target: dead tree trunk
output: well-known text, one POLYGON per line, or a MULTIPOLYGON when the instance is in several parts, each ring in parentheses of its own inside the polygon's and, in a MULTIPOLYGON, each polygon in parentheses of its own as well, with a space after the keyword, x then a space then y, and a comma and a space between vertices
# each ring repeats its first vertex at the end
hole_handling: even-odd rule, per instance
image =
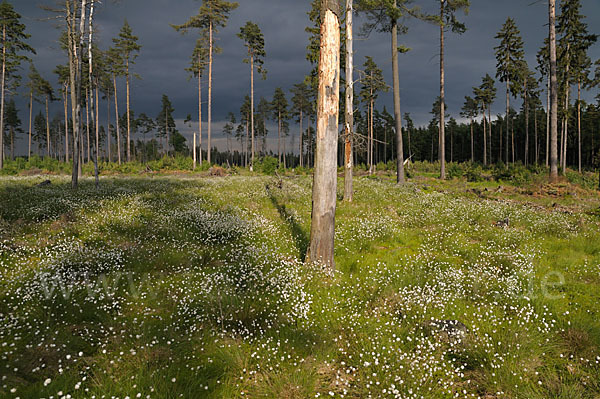
POLYGON ((352 155, 353 149, 353 136, 354 126, 353 103, 354 102, 353 93, 354 88, 353 73, 353 0, 346 0, 346 65, 345 69, 346 73, 346 84, 345 95, 346 99, 345 110, 345 148, 344 169, 345 173, 344 200, 351 202, 353 199, 353 159, 352 155))
POLYGON ((307 256, 307 262, 318 262, 323 264, 331 271, 335 270, 334 255, 334 242, 337 176, 337 145, 339 106, 340 41, 339 2, 335 0, 321 0, 321 37, 319 67, 319 81, 317 111, 317 139, 312 199, 312 218, 310 240, 307 256))

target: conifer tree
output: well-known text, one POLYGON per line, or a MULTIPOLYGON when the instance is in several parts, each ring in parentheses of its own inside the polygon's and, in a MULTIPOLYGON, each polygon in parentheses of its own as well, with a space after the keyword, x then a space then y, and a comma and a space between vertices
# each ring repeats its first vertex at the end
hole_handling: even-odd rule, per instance
POLYGON ((361 80, 362 88, 360 95, 362 102, 367 105, 368 119, 368 136, 367 153, 368 151, 367 161, 369 168, 369 173, 373 174, 373 167, 374 123, 375 102, 381 91, 387 91, 388 87, 384 80, 382 71, 373 60, 372 57, 367 56, 364 65, 363 75, 361 80))
POLYGON ((250 124, 251 146, 251 158, 250 169, 253 170, 255 148, 254 139, 255 135, 254 128, 254 68, 257 67, 257 71, 261 74, 263 80, 266 79, 266 69, 264 69, 264 58, 266 55, 264 48, 264 37, 259 27, 250 21, 248 21, 245 26, 241 27, 237 36, 243 41, 247 49, 248 58, 244 59, 244 62, 250 65, 250 82, 251 117, 250 124))
MULTIPOLYGON (((521 92, 522 82, 522 65, 524 61, 524 57, 523 42, 518 29, 513 19, 509 17, 495 37, 500 40, 500 44, 495 47, 497 63, 497 68, 496 77, 502 82, 506 82, 506 156, 505 161, 509 163, 509 142, 508 138, 509 126, 510 94, 515 97, 521 92)), ((514 154, 512 160, 514 163, 514 154)))
POLYGON ((277 121, 278 125, 278 161, 280 165, 282 161, 282 132, 285 125, 289 118, 288 103, 284 92, 280 87, 276 88, 274 93, 273 98, 271 105, 273 115, 273 119, 277 121))
POLYGON ((200 29, 200 35, 208 35, 208 102, 207 155, 207 159, 210 164, 211 161, 211 142, 212 120, 212 78, 213 54, 220 53, 221 49, 215 45, 214 35, 218 33, 220 28, 224 28, 227 24, 230 13, 238 7, 238 3, 221 0, 204 0, 197 15, 191 17, 188 21, 181 25, 174 26, 175 29, 185 31, 192 29, 200 29))
POLYGON ((470 119, 470 138, 471 158, 471 162, 474 162, 474 118, 476 118, 479 113, 479 107, 476 100, 469 96, 465 96, 465 101, 461 111, 461 116, 465 117, 470 119))
POLYGON ((158 132, 159 137, 164 137, 166 140, 166 144, 167 154, 170 146, 173 142, 172 134, 175 130, 176 126, 173 116, 174 109, 170 100, 167 95, 163 94, 161 101, 161 109, 156 118, 156 128, 158 132))
POLYGON ((130 146, 131 140, 131 129, 130 106, 130 73, 131 65, 135 64, 135 61, 141 48, 141 46, 137 43, 138 37, 134 35, 131 28, 126 19, 117 38, 113 38, 114 48, 119 54, 123 70, 126 80, 126 104, 127 126, 127 141, 126 152, 127 162, 131 162, 131 150, 130 146))
POLYGON ((466 26, 456 19, 457 12, 462 10, 464 13, 468 13, 468 8, 470 4, 470 0, 440 0, 440 13, 437 22, 440 27, 440 103, 441 108, 440 112, 439 129, 439 152, 438 156, 440 161, 440 179, 446 179, 445 162, 445 121, 444 117, 445 111, 443 108, 445 105, 445 71, 444 60, 445 38, 445 33, 449 28, 452 32, 461 34, 466 31, 466 26))
MULTIPOLYGON (((113 87, 112 90, 114 100, 115 112, 115 123, 116 131, 120 132, 120 128, 118 104, 117 77, 124 75, 124 63, 120 52, 115 48, 110 48, 106 53, 107 60, 109 66, 108 70, 112 78, 113 87)), ((116 134, 117 150, 117 156, 118 164, 121 164, 121 152, 122 154, 121 146, 120 133, 116 134)))
POLYGON ((555 182, 558 177, 558 155, 557 140, 558 132, 557 128, 558 122, 557 116, 558 112, 558 92, 557 69, 556 36, 556 7, 555 0, 549 0, 549 65, 550 87, 550 179, 555 182))
POLYGON ((5 91, 8 78, 12 75, 19 66, 21 62, 28 59, 23 53, 35 53, 34 49, 25 42, 31 36, 25 32, 26 27, 21 21, 21 15, 16 12, 11 4, 7 1, 3 0, 0 4, 0 44, 2 48, 2 70, 0 84, 0 170, 3 169, 4 155, 4 143, 3 141, 5 105, 5 91))
POLYGON ((406 32, 407 28, 399 23, 400 18, 414 14, 416 10, 407 8, 409 1, 405 0, 359 0, 357 9, 367 14, 368 20, 364 28, 367 33, 375 29, 391 34, 392 69, 393 81, 394 115, 396 124, 395 128, 396 132, 396 144, 397 184, 405 183, 404 166, 403 140, 402 135, 402 117, 400 105, 400 92, 398 58, 398 53, 406 53, 409 49, 404 46, 398 46, 398 34, 406 32))
POLYGON ((305 82, 300 82, 302 83, 295 84, 291 91, 293 95, 292 100, 292 116, 296 117, 299 124, 300 131, 299 138, 299 161, 300 167, 304 166, 303 158, 304 159, 303 153, 304 145, 303 139, 304 135, 303 124, 304 118, 309 114, 311 107, 311 103, 310 99, 311 93, 310 89, 305 82))

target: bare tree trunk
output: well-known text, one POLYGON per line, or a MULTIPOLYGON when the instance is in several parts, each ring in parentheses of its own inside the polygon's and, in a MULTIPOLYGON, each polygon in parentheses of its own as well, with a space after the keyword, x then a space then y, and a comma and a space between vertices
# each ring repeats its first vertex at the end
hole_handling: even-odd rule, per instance
POLYGON ((250 170, 253 171, 254 161, 255 148, 254 131, 254 73, 253 75, 254 69, 254 59, 252 54, 250 58, 251 80, 251 94, 250 99, 251 103, 250 112, 250 121, 251 143, 251 153, 250 170))
POLYGON ((201 64, 201 57, 199 54, 198 59, 199 70, 198 73, 198 110, 199 124, 198 137, 199 155, 198 160, 199 158, 199 164, 202 165, 202 84, 201 79, 202 77, 200 72, 201 64))
POLYGON ((506 150, 505 148, 506 154, 506 163, 508 166, 509 160, 509 134, 510 128, 509 124, 510 118, 510 97, 509 91, 510 81, 511 80, 507 79, 506 84, 506 150))
POLYGON ((340 42, 339 2, 335 0, 322 0, 321 5, 322 14, 320 55, 319 64, 319 82, 317 112, 317 142, 312 199, 312 217, 310 239, 310 243, 307 254, 307 261, 323 263, 330 271, 335 270, 334 251, 335 218, 336 204, 337 169, 337 146, 339 103, 340 42))
POLYGON ((2 42, 2 73, 0 91, 0 156, 0 170, 3 169, 4 163, 4 144, 3 140, 4 136, 4 114, 5 92, 6 68, 6 25, 3 25, 2 42))
POLYGON ((536 106, 534 109, 534 126, 535 146, 535 164, 539 166, 539 151, 540 145, 539 147, 538 132, 538 128, 537 111, 538 107, 536 106))
POLYGON ((300 136, 299 140, 300 144, 299 153, 299 162, 301 169, 303 166, 303 138, 304 134, 303 129, 303 112, 301 108, 300 113, 300 136))
MULTIPOLYGON (((95 187, 99 187, 98 153, 98 143, 99 139, 98 122, 98 89, 96 86, 96 101, 94 104, 93 81, 93 53, 92 49, 93 39, 93 20, 95 0, 90 0, 90 10, 88 26, 89 31, 88 48, 88 67, 89 65, 88 74, 88 78, 90 94, 91 107, 91 122, 92 126, 95 126, 95 131, 94 160, 93 158, 94 165, 95 187)), ((90 147, 89 124, 88 122, 88 162, 90 155, 90 147)))
POLYGON ((558 98, 557 75, 556 41, 555 20, 555 0, 549 0, 549 34, 550 56, 550 84, 551 96, 550 123, 550 176, 551 180, 556 181, 558 177, 557 152, 557 130, 558 98))
POLYGON ((46 95, 45 98, 45 109, 46 123, 47 143, 47 156, 50 157, 50 150, 51 142, 50 137, 49 116, 48 104, 49 100, 48 95, 46 95))
MULTIPOLYGON (((113 76, 114 97, 115 111, 115 119, 117 146, 117 151, 118 155, 117 157, 119 166, 121 163, 121 154, 120 131, 119 120, 120 118, 118 108, 118 99, 116 79, 116 75, 114 73, 113 76)), ((167 147, 168 149, 168 142, 167 147)))
POLYGON ((345 125, 344 166, 345 175, 344 190, 344 200, 351 202, 353 199, 353 139, 354 123, 353 106, 354 98, 353 87, 354 89, 353 57, 354 53, 353 48, 353 0, 346 0, 346 64, 345 68, 346 76, 345 101, 345 119, 346 127, 345 125))
POLYGON ((441 0, 440 3, 440 107, 439 130, 439 152, 438 157, 440 161, 440 177, 443 181, 446 177, 445 140, 445 81, 444 60, 444 22, 443 24, 445 0, 441 0))
POLYGON ((127 59, 126 64, 126 98, 127 120, 127 162, 131 162, 131 150, 130 145, 131 141, 130 130, 130 85, 129 66, 129 62, 127 59))
MULTIPOLYGON (((491 104, 488 104, 487 109, 488 107, 488 122, 489 120, 488 129, 488 136, 489 156, 489 164, 493 163, 492 148, 492 131, 491 110, 491 104)), ((484 129, 484 136, 485 134, 485 127, 484 129)))
POLYGON ((87 152, 87 162, 89 163, 91 158, 90 157, 90 150, 91 152, 90 143, 90 123, 89 118, 90 114, 89 109, 90 108, 89 103, 90 99, 89 88, 86 88, 86 126, 87 138, 86 142, 87 152))
POLYGON ((209 29, 209 70, 208 93, 208 120, 207 143, 207 160, 210 165, 211 162, 211 140, 212 118, 212 75, 213 53, 213 24, 210 20, 209 29))
POLYGON ((108 91, 107 96, 107 128, 106 132, 107 142, 107 158, 109 163, 112 162, 111 145, 111 140, 112 140, 110 132, 110 95, 108 91))
POLYGON ((546 119, 546 167, 549 167, 550 149, 550 113, 551 115, 550 108, 550 96, 551 94, 550 75, 548 75, 547 84, 547 96, 546 119))
POLYGON ((485 113, 485 107, 483 110, 483 137, 484 141, 483 145, 484 147, 483 156, 483 160, 484 166, 487 166, 488 162, 487 161, 487 149, 488 145, 487 144, 487 136, 486 121, 487 121, 485 113))
MULTIPOLYGON (((393 81, 394 110, 396 126, 396 140, 397 144, 396 148, 397 156, 397 184, 401 184, 405 182, 404 169, 404 162, 401 112, 400 103, 399 71, 398 62, 398 27, 397 20, 392 20, 392 30, 391 34, 392 38, 392 59, 393 81)), ((394 9, 397 5, 397 1, 394 0, 394 9)))
POLYGON ((32 116, 33 96, 33 90, 31 90, 30 93, 29 115, 29 119, 28 140, 28 160, 30 160, 31 156, 32 133, 32 116))
MULTIPOLYGON (((471 119, 470 134, 471 152, 471 162, 474 163, 474 122, 472 117, 471 119)), ((484 133, 485 135, 485 130, 484 133)))
POLYGON ((564 131, 562 147, 562 171, 563 175, 566 174, 567 159, 568 127, 569 121, 569 117, 570 99, 569 101, 570 93, 570 83, 568 80, 569 66, 567 62, 566 72, 567 76, 567 88, 565 96, 565 110, 564 127, 564 131))
POLYGON ((578 170, 580 174, 582 171, 582 157, 581 152, 582 154, 581 147, 582 149, 581 136, 581 80, 579 80, 578 83, 578 90, 577 113, 578 135, 578 170))
POLYGON ((196 134, 197 133, 193 132, 193 170, 197 169, 196 168, 196 159, 197 161, 196 152, 196 134))
POLYGON ((527 81, 526 79, 525 82, 525 122, 525 129, 526 133, 525 146, 525 165, 527 166, 529 162, 529 100, 527 90, 528 90, 527 81))
POLYGON ((64 111, 65 133, 65 160, 68 164, 69 160, 69 139, 68 116, 68 94, 67 92, 69 88, 68 84, 65 83, 64 88, 63 99, 64 111))
POLYGON ((280 166, 281 162, 281 113, 279 110, 278 115, 278 163, 280 166))

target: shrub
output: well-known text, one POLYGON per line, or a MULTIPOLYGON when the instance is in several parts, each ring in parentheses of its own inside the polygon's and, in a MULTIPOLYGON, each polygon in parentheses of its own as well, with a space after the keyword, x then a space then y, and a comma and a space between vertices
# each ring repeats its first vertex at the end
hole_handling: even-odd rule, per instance
POLYGON ((257 169, 257 171, 263 171, 261 172, 267 175, 274 175, 278 167, 278 161, 277 159, 273 157, 268 156, 263 158, 258 162, 257 169))
POLYGON ((447 179, 451 179, 460 178, 465 174, 461 165, 457 163, 448 163, 447 174, 447 179))

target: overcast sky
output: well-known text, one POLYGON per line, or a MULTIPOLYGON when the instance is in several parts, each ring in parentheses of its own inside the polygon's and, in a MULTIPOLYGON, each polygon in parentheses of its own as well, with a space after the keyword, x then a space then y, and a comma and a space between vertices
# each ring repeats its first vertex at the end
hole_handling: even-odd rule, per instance
MULTIPOLYGON (((167 94, 172 100, 179 129, 190 137, 182 122, 188 113, 197 119, 197 82, 189 80, 186 70, 197 37, 193 32, 183 36, 172 29, 169 24, 181 24, 198 11, 201 0, 104 0, 96 15, 95 23, 99 30, 100 48, 105 49, 112 45, 111 39, 116 36, 126 17, 143 48, 133 69, 143 78, 132 82, 131 103, 136 115, 143 112, 153 117, 159 113, 161 94, 167 94)), ((246 56, 243 44, 236 34, 249 19, 258 24, 265 36, 267 81, 256 80, 256 100, 262 95, 270 99, 275 88, 280 86, 288 93, 293 84, 300 82, 312 67, 305 59, 307 36, 304 29, 309 23, 307 15, 310 5, 308 0, 239 0, 240 7, 232 13, 228 26, 217 35, 218 44, 224 51, 215 57, 213 73, 213 114, 215 141, 224 149, 221 128, 228 111, 238 112, 245 95, 249 93, 249 67, 241 61, 246 56)), ((470 14, 461 17, 469 29, 462 35, 448 34, 446 44, 446 96, 450 114, 458 119, 465 95, 471 95, 473 86, 479 85, 485 73, 495 76, 494 37, 508 16, 514 17, 523 37, 527 60, 531 68, 536 67, 535 56, 547 33, 547 2, 543 0, 472 0, 470 14)), ((409 32, 400 38, 400 42, 413 50, 400 56, 400 77, 402 113, 409 112, 418 125, 428 124, 433 101, 439 93, 439 28, 420 21, 407 21, 409 32)), ((58 88, 57 78, 52 72, 56 65, 66 63, 66 56, 57 45, 59 20, 47 20, 51 15, 38 6, 54 4, 54 0, 9 0, 22 16, 31 37, 30 43, 38 52, 32 59, 40 72, 58 88)), ((355 53, 356 68, 361 68, 366 56, 371 56, 384 71, 387 82, 391 85, 390 35, 374 33, 369 38, 357 38, 355 53)), ((583 11, 591 33, 600 33, 600 0, 582 0, 583 11)), ((22 95, 18 102, 24 127, 27 131, 27 102, 22 95)), ((381 95, 378 105, 393 110, 391 92, 381 95)), ((433 12, 438 3, 433 0, 417 0, 424 10, 433 12)), ((493 113, 503 113, 503 90, 499 89, 499 99, 493 107, 493 113)), ((593 60, 600 58, 600 45, 596 44, 589 53, 593 60)), ((101 102, 101 122, 105 123, 106 102, 101 102)), ((62 105, 54 103, 52 113, 62 112, 62 105)), ((121 83, 119 100, 124 100, 125 84, 121 83)), ((592 99, 597 93, 585 93, 585 98, 592 99)), ((121 101, 120 111, 125 112, 125 102, 121 101)), ((297 127, 292 125, 292 134, 297 134, 297 127)), ((358 18, 356 25, 360 26, 364 20, 358 18)), ((24 66, 23 76, 28 72, 24 66)))

